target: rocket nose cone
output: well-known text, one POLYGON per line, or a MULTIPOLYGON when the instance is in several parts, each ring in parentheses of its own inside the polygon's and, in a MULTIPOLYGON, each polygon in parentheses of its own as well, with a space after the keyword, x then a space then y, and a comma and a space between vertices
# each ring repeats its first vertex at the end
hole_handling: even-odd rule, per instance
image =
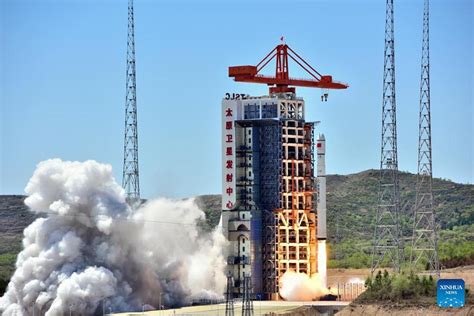
POLYGON ((325 138, 324 134, 319 134, 318 139, 316 140, 320 141, 324 141, 325 139, 325 138))

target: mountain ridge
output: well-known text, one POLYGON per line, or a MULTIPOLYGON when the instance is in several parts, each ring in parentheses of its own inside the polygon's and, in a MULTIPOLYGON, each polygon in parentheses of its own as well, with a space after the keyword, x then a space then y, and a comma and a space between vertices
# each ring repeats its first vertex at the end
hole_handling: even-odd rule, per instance
MULTIPOLYGON (((369 264, 370 246, 378 196, 378 170, 371 169, 346 175, 327 175, 327 227, 330 252, 330 267, 364 267, 369 264)), ((474 185, 456 183, 446 179, 433 178, 434 206, 440 228, 440 259, 445 260, 445 267, 467 263, 474 264, 474 185)), ((0 195, 0 280, 8 280, 13 271, 16 255, 22 248, 21 242, 24 228, 28 226, 38 215, 30 212, 24 203, 25 195, 0 195)), ((408 241, 411 231, 411 218, 415 197, 416 175, 408 172, 399 172, 401 211, 402 224, 404 235, 408 241)), ((195 196, 196 204, 206 213, 206 220, 199 224, 204 231, 211 231, 219 222, 221 210, 220 194, 195 196)))

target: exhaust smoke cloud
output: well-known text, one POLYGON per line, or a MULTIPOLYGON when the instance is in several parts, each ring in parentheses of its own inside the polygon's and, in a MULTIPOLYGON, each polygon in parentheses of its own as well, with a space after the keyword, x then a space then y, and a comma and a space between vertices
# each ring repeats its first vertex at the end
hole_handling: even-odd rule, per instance
POLYGON ((318 240, 318 262, 318 272, 310 276, 305 273, 299 273, 290 270, 284 273, 280 281, 279 293, 285 300, 292 301, 310 301, 331 293, 327 286, 327 265, 326 240, 318 240))
POLYGON ((43 215, 24 230, 23 251, 18 255, 15 272, 4 295, 0 300, 0 314, 5 315, 32 315, 41 312, 48 316, 67 314, 71 308, 75 313, 90 315, 103 310, 121 311, 140 310, 143 304, 176 306, 186 304, 197 298, 219 298, 224 291, 225 282, 223 250, 227 242, 218 229, 210 234, 201 233, 196 223, 204 219, 204 214, 196 205, 192 199, 176 201, 165 199, 152 200, 134 211, 126 204, 123 191, 113 178, 111 166, 91 161, 81 162, 68 162, 55 159, 41 162, 37 167, 25 190, 28 196, 25 202, 33 212, 43 215))
POLYGON ((279 292, 284 299, 288 301, 310 301, 318 298, 329 293, 328 289, 324 287, 320 276, 317 272, 311 276, 305 273, 299 273, 290 270, 285 272, 280 279, 280 283, 279 292))

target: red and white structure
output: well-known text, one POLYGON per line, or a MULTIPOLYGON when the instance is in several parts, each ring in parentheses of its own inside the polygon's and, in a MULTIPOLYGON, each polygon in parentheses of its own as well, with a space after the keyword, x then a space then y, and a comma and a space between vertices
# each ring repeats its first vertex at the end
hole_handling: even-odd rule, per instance
MULTIPOLYGON (((279 280, 288 271, 312 275, 326 268, 326 261, 319 269, 318 256, 318 238, 325 245, 326 234, 325 171, 325 146, 324 137, 318 139, 318 174, 322 181, 315 181, 315 145, 314 138, 315 124, 305 120, 305 101, 296 95, 296 86, 330 89, 344 89, 349 86, 332 80, 332 76, 320 74, 286 44, 279 44, 256 66, 249 65, 229 67, 229 76, 238 82, 266 84, 269 88, 269 95, 254 97, 238 94, 228 95, 222 101, 222 231, 229 242, 227 261, 230 278, 234 280, 231 288, 233 296, 243 297, 245 277, 251 276, 252 290, 258 299, 281 300, 279 293, 279 280), (310 79, 294 79, 289 76, 289 63, 291 59, 310 75, 310 79), (262 71, 274 58, 276 65, 275 76, 263 75, 262 71), (324 193, 316 203, 316 182, 324 193), (323 220, 320 224, 317 216, 323 220)), ((323 93, 322 101, 327 99, 327 93, 323 93)))

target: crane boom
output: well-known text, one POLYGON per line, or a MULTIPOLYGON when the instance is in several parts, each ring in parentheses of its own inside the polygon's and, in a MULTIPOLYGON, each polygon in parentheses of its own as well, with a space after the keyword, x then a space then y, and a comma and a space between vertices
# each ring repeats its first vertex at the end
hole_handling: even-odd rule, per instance
POLYGON ((309 87, 327 89, 344 89, 349 88, 347 84, 334 81, 330 75, 322 75, 287 45, 285 44, 279 44, 269 53, 255 66, 250 65, 238 66, 233 66, 229 67, 229 77, 233 77, 235 82, 243 82, 268 84, 271 93, 290 92, 295 92, 295 87, 290 86, 309 87), (312 77, 308 79, 291 78, 289 74, 289 58, 295 62, 312 77), (275 76, 261 75, 260 71, 274 59, 276 59, 276 67, 275 76))

